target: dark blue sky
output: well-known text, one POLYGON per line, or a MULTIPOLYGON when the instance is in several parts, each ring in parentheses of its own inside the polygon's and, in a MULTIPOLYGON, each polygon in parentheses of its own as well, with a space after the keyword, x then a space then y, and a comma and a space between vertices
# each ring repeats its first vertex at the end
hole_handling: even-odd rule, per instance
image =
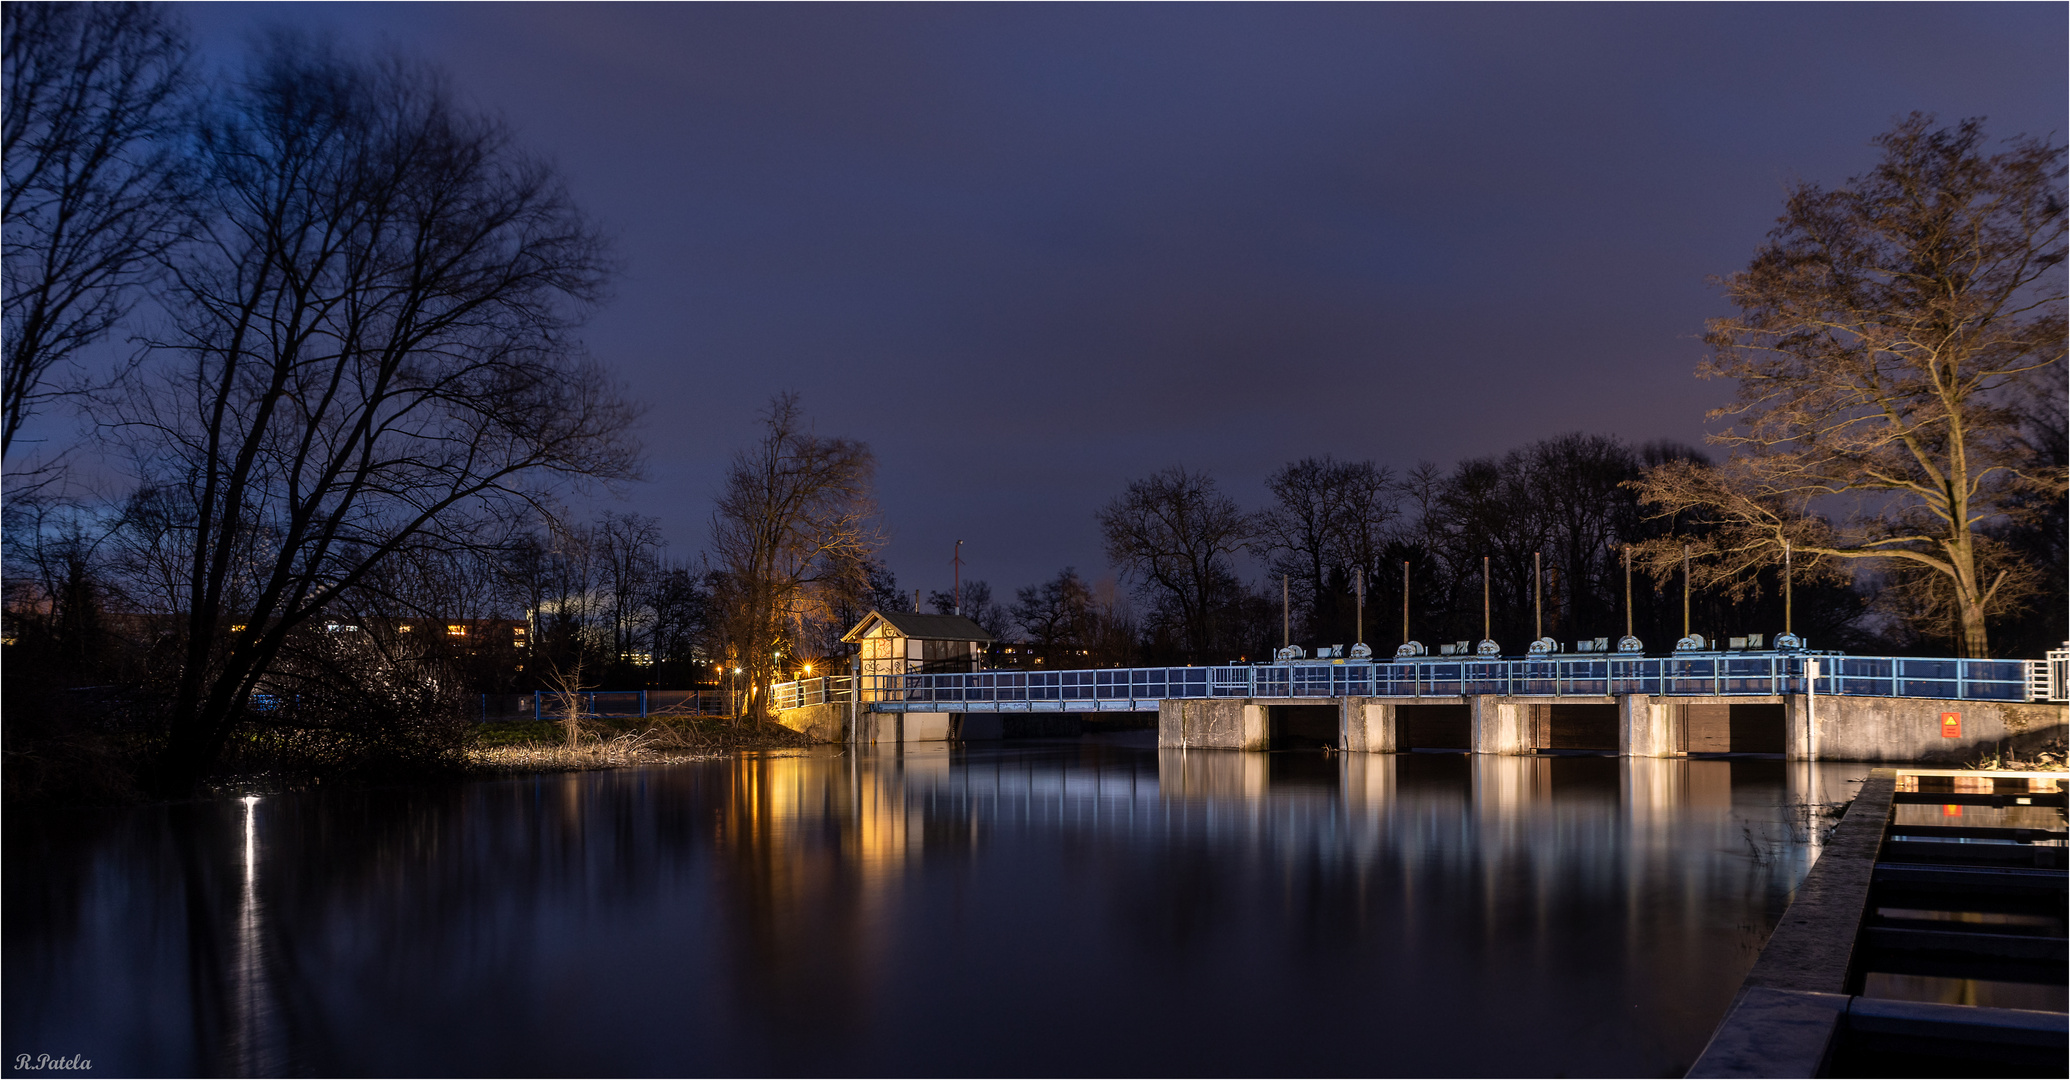
POLYGON ((2062 4, 1393 6, 484 5, 181 4, 211 56, 231 61, 255 29, 282 24, 426 59, 449 71, 461 96, 513 123, 526 146, 559 162, 582 206, 615 235, 625 273, 586 337, 644 404, 650 478, 620 506, 660 517, 678 555, 699 550, 724 463, 772 392, 795 387, 821 431, 864 438, 877 451, 891 565, 907 588, 947 589, 952 541, 966 538, 967 571, 1006 592, 1069 565, 1104 574, 1093 512, 1129 480, 1174 462, 1212 471, 1238 500, 1258 506, 1269 471, 1303 454, 1448 463, 1572 429, 1695 442, 1728 387, 1694 380, 1702 320, 1722 310, 1705 277, 1743 267, 1798 178, 1835 184, 1871 164, 1869 138, 1912 109, 2061 140, 2066 100, 2066 9, 2062 4))

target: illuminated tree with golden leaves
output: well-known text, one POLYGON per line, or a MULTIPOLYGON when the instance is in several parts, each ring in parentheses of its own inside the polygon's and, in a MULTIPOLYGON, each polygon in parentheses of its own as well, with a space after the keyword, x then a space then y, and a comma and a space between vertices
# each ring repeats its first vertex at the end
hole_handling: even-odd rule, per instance
MULTIPOLYGON (((1737 396, 1710 416, 1731 422, 1711 440, 1732 449, 1722 466, 1673 461, 1649 472, 1639 489, 1659 514, 1704 525, 1696 537, 1702 575, 1715 581, 1779 562, 1783 542, 1828 565, 1874 561, 1914 589, 1938 589, 1946 598, 1965 655, 1988 656, 1987 618, 2016 604, 2046 568, 2023 564, 1990 534, 2064 491, 2064 473, 2035 459, 2020 427, 2029 394, 2063 394, 2065 319, 2063 147, 2017 138, 1993 155, 1978 120, 1943 129, 1916 113, 1875 140, 1884 157, 1871 171, 1835 191, 1804 183, 1790 193, 1783 216, 1748 268, 1722 282, 1739 314, 1710 322, 1705 339, 1712 352, 1698 374, 1737 380, 1737 396)), ((1679 559, 1683 537, 1652 546, 1657 573, 1679 559)))

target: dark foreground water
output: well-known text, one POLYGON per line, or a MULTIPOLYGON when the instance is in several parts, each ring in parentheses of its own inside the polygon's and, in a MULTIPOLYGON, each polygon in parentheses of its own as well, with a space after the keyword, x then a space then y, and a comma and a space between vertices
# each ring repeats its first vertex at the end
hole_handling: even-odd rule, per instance
POLYGON ((1845 798, 1867 767, 1778 762, 1156 752, 1139 735, 973 748, 780 756, 437 787, 325 793, 111 812, 9 813, 5 840, 4 1053, 90 1059, 93 1074, 541 1075, 718 1074, 1679 1075, 1699 1051, 1816 850, 1820 822, 1806 807, 1845 798))

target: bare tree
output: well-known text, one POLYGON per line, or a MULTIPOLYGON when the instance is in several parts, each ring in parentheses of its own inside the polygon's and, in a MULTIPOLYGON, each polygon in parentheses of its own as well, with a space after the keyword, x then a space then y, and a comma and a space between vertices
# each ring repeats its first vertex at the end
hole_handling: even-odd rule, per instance
MULTIPOLYGON (((780 650, 797 635, 806 619, 825 619, 842 596, 869 589, 869 562, 882 542, 872 490, 875 462, 867 446, 854 440, 816 436, 807 429, 795 393, 785 392, 773 398, 764 418, 764 433, 754 446, 735 455, 712 520, 713 551, 724 576, 716 596, 723 609, 735 661, 752 692, 772 683, 780 650)), ((756 718, 766 717, 767 697, 758 691, 751 700, 756 718)))
POLYGON ((189 51, 182 33, 162 8, 138 3, 16 3, 1 6, 5 101, 0 104, 0 147, 4 147, 4 187, 0 187, 6 240, 4 258, 4 389, 0 403, 0 459, 8 453, 22 424, 59 391, 49 384, 53 367, 108 335, 135 303, 137 285, 156 273, 158 258, 179 235, 180 177, 169 143, 179 121, 189 51))
POLYGON ((1219 624, 1244 591, 1231 566, 1231 557, 1249 543, 1254 529, 1252 518, 1218 490, 1211 476, 1175 466, 1129 484, 1128 488, 1099 513, 1107 556, 1178 629, 1189 657, 1204 660, 1217 648, 1219 624))
POLYGON ((1011 614, 1029 641, 1046 652, 1058 653, 1083 649, 1090 635, 1094 601, 1092 590, 1072 567, 1065 567, 1055 578, 1041 584, 1018 589, 1011 614))
POLYGON ((568 750, 577 749, 580 743, 583 721, 586 715, 582 694, 594 688, 583 681, 583 663, 578 659, 565 670, 557 665, 550 666, 546 678, 549 686, 553 692, 565 745, 568 750))
POLYGON ((701 559, 696 563, 686 562, 662 566, 649 587, 646 603, 653 616, 650 639, 653 662, 663 668, 664 677, 682 681, 696 678, 691 666, 696 663, 710 625, 712 596, 708 569, 701 559))
POLYGON ((1269 555, 1268 567, 1275 578, 1285 576, 1292 584, 1293 601, 1308 615, 1304 621, 1311 632, 1321 620, 1321 610, 1331 570, 1339 552, 1338 534, 1342 500, 1339 480, 1344 466, 1330 458, 1308 458, 1282 466, 1265 481, 1275 502, 1257 516, 1258 542, 1269 555))
POLYGON ((599 518, 595 531, 611 599, 612 641, 612 662, 622 661, 636 650, 642 625, 652 621, 642 616, 643 609, 652 614, 646 603, 652 582, 659 571, 657 553, 665 544, 656 517, 628 514, 606 513, 599 518))
POLYGON ((2034 459, 2020 440, 2016 397, 2025 374, 2060 363, 2065 354, 2063 148, 2024 138, 1989 156, 1979 120, 1941 130, 1917 113, 1876 139, 1884 157, 1872 171, 1836 191, 1800 184, 1752 265, 1723 283, 1740 314, 1710 322, 1706 338, 1713 351, 1699 374, 1738 380, 1736 400, 1711 414, 1734 422, 1712 440, 1734 448, 1733 457, 1716 470, 1674 463, 1649 473, 1642 492, 1663 514, 1697 512, 1715 521, 1708 566, 1724 577, 1776 560, 1784 540, 1821 559, 1895 561, 1946 581, 1965 655, 1988 656, 1987 618, 2022 593, 2044 568, 2023 564, 1990 540, 1990 530, 2033 508, 2033 492, 2059 497, 2064 473, 2034 459))
POLYGON ((468 548, 505 531, 488 525, 535 511, 550 484, 635 476, 637 452, 624 435, 632 415, 600 368, 577 352, 568 336, 604 281, 603 248, 547 168, 516 152, 499 126, 455 110, 429 74, 397 64, 359 67, 290 41, 277 41, 201 127, 196 146, 205 194, 194 202, 193 244, 180 253, 165 306, 177 319, 172 337, 157 346, 158 373, 107 407, 110 429, 126 443, 147 489, 163 492, 181 572, 166 607, 183 615, 183 642, 160 781, 167 790, 191 787, 211 770, 284 640, 386 560, 415 547, 468 548))
POLYGON ((1284 466, 1266 480, 1275 502, 1258 516, 1258 543, 1270 555, 1269 570, 1290 580, 1296 604, 1305 612, 1305 631, 1314 636, 1351 628, 1345 609, 1354 586, 1354 572, 1363 572, 1370 581, 1379 570, 1391 523, 1398 514, 1398 501, 1391 471, 1370 461, 1339 462, 1329 457, 1304 459, 1284 466))
MULTIPOLYGON (((1008 640, 1012 623, 1006 608, 992 598, 989 584, 981 579, 969 579, 961 583, 961 613, 1000 641, 1008 640)), ((953 614, 957 612, 957 595, 951 592, 931 591, 927 600, 938 614, 953 614)))

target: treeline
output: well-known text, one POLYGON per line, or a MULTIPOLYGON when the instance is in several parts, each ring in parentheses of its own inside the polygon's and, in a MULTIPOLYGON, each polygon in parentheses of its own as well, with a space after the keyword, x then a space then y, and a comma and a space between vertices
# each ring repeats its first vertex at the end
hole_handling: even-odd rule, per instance
MULTIPOLYGON (((1268 657, 1286 637, 1308 648, 1366 641, 1384 659, 1407 638, 1429 647, 1491 636, 1513 654, 1541 634, 1565 643, 1626 633, 1626 552, 1689 531, 1688 524, 1649 515, 1634 485, 1649 469, 1669 460, 1706 460, 1695 448, 1665 443, 1632 446, 1614 437, 1573 433, 1444 468, 1425 462, 1402 473, 1374 462, 1311 458, 1287 464, 1269 476, 1264 505, 1246 510, 1204 474, 1174 467, 1132 484, 1100 514, 1110 560, 1124 574, 1142 614, 1138 656, 1147 661, 1206 663, 1268 657), (1247 581, 1238 569, 1246 559, 1264 573, 1247 581)), ((1779 568, 1754 575, 1742 590, 1702 589, 1692 598, 1691 631, 1711 637, 1780 633, 1783 617, 1779 568)), ((1829 647, 1859 647, 1874 637, 1864 626, 1865 596, 1816 567, 1799 567, 1795 629, 1829 647)), ((1655 649, 1667 649, 1682 635, 1680 578, 1653 573, 1642 561, 1630 575, 1630 629, 1655 649)))
MULTIPOLYGON (((1541 633, 1563 643, 1635 633, 1651 651, 1664 651, 1683 635, 1683 565, 1689 567, 1688 631, 1713 640, 1784 632, 1784 554, 1779 547, 1757 560, 1723 549, 1733 525, 1701 512, 1666 513, 1648 498, 1648 479, 1673 468, 1715 469, 1704 451, 1671 442, 1632 445, 1612 436, 1570 433, 1445 468, 1425 462, 1402 473, 1374 462, 1311 458, 1287 464, 1269 476, 1264 505, 1247 510, 1205 474, 1176 466, 1132 483, 1099 513, 1109 560, 1129 589, 1098 602, 1074 569, 1019 591, 1010 631, 1049 650, 1098 657, 1102 663, 1212 663, 1268 657, 1286 637, 1307 648, 1365 641, 1384 659, 1407 638, 1427 646, 1491 638, 1515 655, 1541 633), (1246 561, 1264 573, 1245 578, 1246 561)), ((1962 655, 1966 630, 1944 578, 1898 563, 1866 566, 1800 550, 1792 554, 1791 629, 1817 648, 1900 655, 1962 655)), ((2036 498, 2034 513, 2001 520, 1983 533, 1998 561, 2032 569, 2030 591, 2000 604, 1989 620, 1997 655, 2035 657, 2063 642, 2065 615, 2063 502, 2036 498)), ((2031 410, 2020 429, 2023 438, 2062 468, 2064 439, 2058 406, 2031 410)))

